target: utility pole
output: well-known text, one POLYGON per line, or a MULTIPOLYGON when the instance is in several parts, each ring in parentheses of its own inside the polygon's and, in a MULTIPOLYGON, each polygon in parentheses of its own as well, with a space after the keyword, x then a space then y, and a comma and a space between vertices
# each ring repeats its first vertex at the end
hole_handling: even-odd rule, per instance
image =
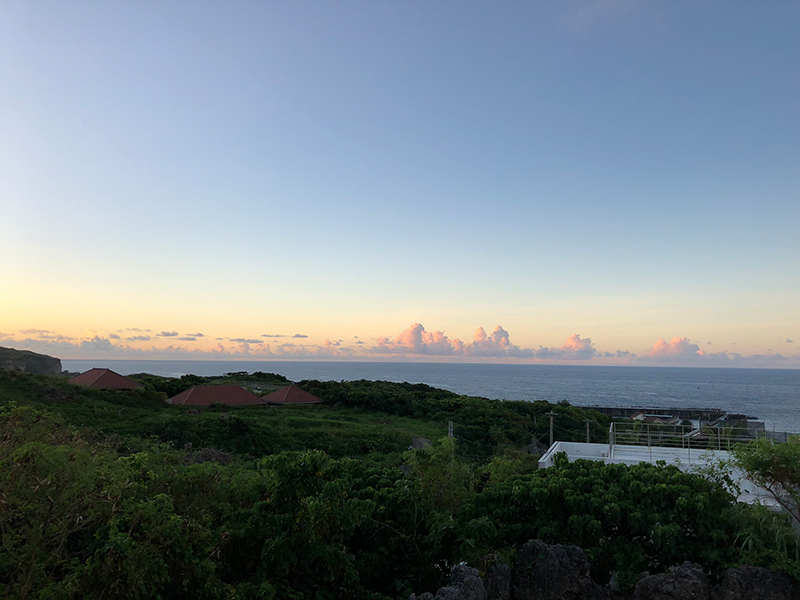
POLYGON ((557 413, 552 411, 545 413, 550 419, 550 427, 549 431, 550 435, 550 446, 552 447, 554 440, 554 417, 557 413))
POLYGON ((449 421, 448 424, 448 436, 449 438, 453 438, 454 437, 453 426, 453 421, 449 421))
POLYGON ((591 419, 587 419, 584 421, 586 424, 586 444, 590 443, 590 425, 592 421, 591 419))

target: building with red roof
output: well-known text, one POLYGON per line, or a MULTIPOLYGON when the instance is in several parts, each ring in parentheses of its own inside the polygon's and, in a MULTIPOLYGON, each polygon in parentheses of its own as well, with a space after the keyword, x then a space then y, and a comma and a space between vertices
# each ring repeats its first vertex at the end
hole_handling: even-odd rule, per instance
POLYGON ((314 404, 323 402, 323 400, 293 385, 290 385, 262 397, 261 400, 267 404, 286 405, 295 405, 314 404))
POLYGON ((194 386, 174 396, 168 400, 169 404, 192 406, 218 404, 234 405, 239 406, 264 404, 263 399, 237 385, 208 385, 204 386, 194 386))
POLYGON ((127 377, 121 375, 109 369, 99 368, 93 368, 68 380, 75 385, 82 385, 96 389, 107 390, 130 390, 142 387, 139 383, 127 377))

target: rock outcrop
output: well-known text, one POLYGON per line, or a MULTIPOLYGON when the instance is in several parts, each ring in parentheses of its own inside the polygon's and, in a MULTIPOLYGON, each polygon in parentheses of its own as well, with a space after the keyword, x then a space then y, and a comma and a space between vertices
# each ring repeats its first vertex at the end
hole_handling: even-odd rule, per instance
POLYGON ((511 598, 517 599, 556 600, 603 600, 609 597, 608 592, 592 580, 590 574, 590 564, 581 548, 571 545, 548 545, 536 539, 526 543, 519 552, 511 582, 511 598))
POLYGON ((485 579, 484 583, 487 594, 487 600, 510 600, 511 596, 511 570, 509 566, 503 563, 497 555, 490 555, 485 558, 483 569, 485 572, 485 579))
POLYGON ((53 357, 24 350, 18 350, 0 347, 0 369, 5 370, 18 370, 26 373, 39 374, 62 374, 62 368, 60 359, 53 357))
POLYGON ((464 565, 457 565, 453 570, 450 577, 450 585, 439 589, 435 595, 428 592, 424 593, 419 596, 412 594, 409 600, 487 600, 487 594, 483 582, 480 577, 478 570, 464 565))
POLYGON ((678 598, 685 600, 712 600, 712 588, 702 568, 698 565, 687 561, 680 566, 671 568, 669 572, 661 574, 650 575, 639 581, 635 588, 633 598, 635 600, 672 600, 678 598))
POLYGON ((796 589, 790 577, 784 573, 774 573, 766 568, 749 566, 743 566, 728 570, 717 594, 716 600, 749 600, 755 598, 762 600, 789 600, 800 597, 800 590, 796 589))
POLYGON ((712 585, 701 566, 688 561, 661 574, 647 575, 640 580, 632 592, 624 593, 612 584, 601 586, 593 581, 590 574, 590 564, 582 549, 569 545, 548 545, 536 539, 526 543, 517 553, 517 559, 513 569, 504 563, 495 555, 486 556, 479 565, 485 577, 481 580, 478 570, 464 565, 458 565, 453 569, 448 586, 440 588, 435 595, 429 592, 418 595, 412 594, 409 600, 673 600, 789 600, 800 598, 800 591, 796 582, 785 573, 777 573, 761 567, 744 566, 728 570, 722 583, 717 586, 712 585))

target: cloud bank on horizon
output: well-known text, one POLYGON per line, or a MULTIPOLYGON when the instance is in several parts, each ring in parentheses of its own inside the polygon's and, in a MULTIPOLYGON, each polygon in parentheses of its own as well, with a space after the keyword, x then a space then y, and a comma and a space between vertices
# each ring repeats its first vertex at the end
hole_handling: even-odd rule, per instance
POLYGON ((510 334, 499 324, 491 334, 487 334, 483 327, 478 327, 473 336, 473 341, 467 344, 458 339, 450 339, 441 331, 427 332, 422 324, 415 323, 398 335, 394 340, 384 337, 378 338, 376 345, 369 349, 370 353, 388 355, 451 356, 482 358, 503 358, 553 360, 586 360, 598 355, 590 339, 582 339, 579 334, 571 335, 561 347, 551 348, 540 346, 536 348, 522 348, 510 342, 510 334))
MULTIPOLYGON (((490 334, 482 327, 478 327, 469 343, 449 337, 441 330, 428 331, 421 323, 414 323, 393 338, 379 336, 371 345, 353 336, 353 342, 326 339, 320 344, 299 343, 294 341, 268 342, 258 338, 236 337, 217 337, 215 346, 202 348, 197 346, 198 339, 207 337, 200 333, 182 334, 174 331, 162 332, 156 336, 138 335, 122 338, 113 332, 103 336, 96 334, 82 339, 61 335, 52 331, 32 328, 19 330, 16 334, 0 333, 0 345, 76 359, 223 359, 268 360, 272 359, 363 360, 407 360, 483 362, 549 363, 623 365, 800 368, 800 353, 788 355, 773 353, 746 355, 729 351, 707 352, 687 337, 672 337, 669 342, 660 337, 646 353, 638 354, 627 350, 599 351, 590 338, 575 334, 569 335, 561 346, 551 347, 541 345, 535 348, 522 347, 513 343, 509 332, 498 324, 490 334), (169 341, 169 345, 159 347, 152 342, 169 341), (189 342, 189 345, 175 345, 177 341, 189 342), (141 346, 146 341, 152 344, 148 347, 141 346)), ((304 339, 306 335, 275 335, 262 335, 266 338, 304 339)), ((138 332, 137 327, 125 331, 138 332)))

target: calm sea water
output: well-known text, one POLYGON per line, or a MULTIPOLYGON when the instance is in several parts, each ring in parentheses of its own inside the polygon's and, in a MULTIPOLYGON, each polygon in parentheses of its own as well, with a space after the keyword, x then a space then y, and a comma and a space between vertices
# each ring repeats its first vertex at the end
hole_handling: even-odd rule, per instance
POLYGON ((570 366, 532 365, 336 362, 244 361, 104 361, 62 360, 63 368, 72 371, 83 371, 93 367, 106 367, 123 374, 145 372, 165 376, 179 376, 184 374, 217 375, 235 371, 259 371, 279 373, 294 381, 306 379, 333 380, 355 380, 359 379, 422 383, 464 394, 495 399, 566 401, 579 406, 691 407, 714 407, 733 413, 743 413, 762 419, 769 429, 800 432, 800 370, 570 366))

